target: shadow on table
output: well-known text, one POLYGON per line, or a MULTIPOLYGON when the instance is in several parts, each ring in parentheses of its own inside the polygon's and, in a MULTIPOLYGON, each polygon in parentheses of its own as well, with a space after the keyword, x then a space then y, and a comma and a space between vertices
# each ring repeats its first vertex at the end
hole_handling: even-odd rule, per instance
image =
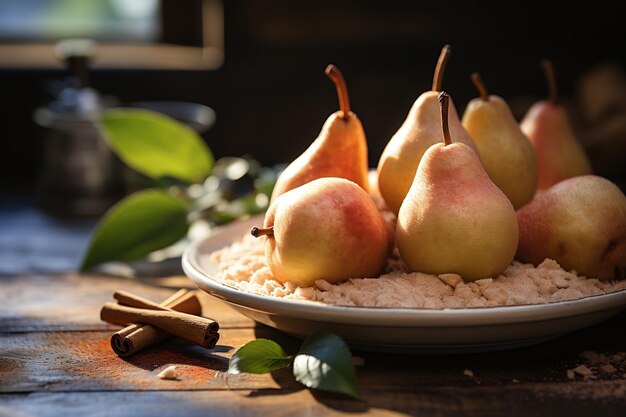
POLYGON ((223 345, 218 345, 214 348, 210 350, 187 342, 179 339, 171 338, 157 344, 137 353, 132 356, 121 359, 130 364, 139 368, 150 371, 154 370, 156 364, 160 366, 166 363, 175 363, 179 365, 189 365, 208 369, 213 371, 228 372, 228 359, 217 354, 234 350, 233 346, 223 345))
MULTIPOLYGON (((324 391, 310 390, 316 401, 331 409, 346 412, 362 412, 377 409, 411 413, 413 408, 432 411, 453 406, 452 397, 456 396, 464 401, 476 401, 477 408, 485 406, 487 400, 496 402, 503 412, 507 406, 506 402, 499 398, 500 393, 506 392, 510 395, 521 398, 526 406, 532 408, 537 395, 544 390, 552 389, 557 394, 579 386, 588 391, 584 378, 575 375, 572 381, 567 371, 584 364, 596 372, 595 383, 601 391, 600 381, 617 384, 626 368, 626 361, 611 362, 616 372, 604 372, 602 366, 593 363, 594 357, 622 358, 623 346, 623 326, 626 316, 624 312, 602 323, 537 345, 505 351, 468 354, 444 355, 403 355, 367 352, 352 350, 353 355, 363 358, 363 366, 357 366, 357 381, 366 401, 358 401, 342 395, 324 391), (479 393, 485 397, 479 401, 474 396, 479 393)), ((281 390, 256 390, 249 396, 281 395, 296 392, 307 388, 295 381, 290 368, 271 374, 281 390)), ((296 353, 301 341, 272 329, 260 326, 256 337, 265 337, 276 341, 284 347, 287 353, 296 353)), ((555 401, 549 405, 557 410, 564 400, 555 394, 555 401)))

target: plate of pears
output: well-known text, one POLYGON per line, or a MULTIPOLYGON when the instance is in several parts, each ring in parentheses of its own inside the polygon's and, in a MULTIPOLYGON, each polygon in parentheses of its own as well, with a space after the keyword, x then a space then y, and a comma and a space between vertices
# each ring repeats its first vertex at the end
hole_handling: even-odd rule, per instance
POLYGON ((455 272, 467 282, 497 277, 515 260, 536 265, 548 258, 578 275, 605 281, 626 280, 626 197, 619 187, 607 179, 594 175, 590 162, 574 134, 563 106, 558 101, 554 70, 548 61, 543 62, 551 98, 534 103, 520 124, 516 121, 504 99, 489 94, 478 73, 471 76, 480 96, 469 102, 461 119, 449 95, 442 90, 442 76, 452 49, 445 45, 437 62, 431 90, 420 95, 381 155, 376 172, 368 168, 367 145, 363 125, 350 108, 346 84, 339 69, 330 64, 325 71, 336 87, 340 109, 331 115, 312 144, 279 175, 266 214, 229 224, 208 238, 189 244, 182 258, 183 269, 200 289, 231 304, 236 310, 257 321, 302 339, 316 332, 335 332, 354 348, 372 351, 439 354, 503 350, 536 344, 603 321, 626 308, 626 289, 567 301, 509 306, 443 309, 383 308, 340 306, 254 294, 221 283, 219 266, 210 258, 211 253, 237 241, 246 233, 265 240, 265 260, 276 281, 311 287, 318 279, 337 284, 350 278, 379 277, 395 248, 409 271, 438 275, 455 272), (394 222, 382 217, 381 209, 392 215, 394 222))

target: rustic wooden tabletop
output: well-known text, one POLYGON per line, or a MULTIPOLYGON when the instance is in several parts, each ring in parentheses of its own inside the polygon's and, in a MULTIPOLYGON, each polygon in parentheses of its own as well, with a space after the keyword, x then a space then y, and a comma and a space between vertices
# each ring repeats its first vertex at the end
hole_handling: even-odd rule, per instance
POLYGON ((71 225, 56 222, 53 228, 33 212, 18 219, 12 211, 0 216, 0 400, 0 416, 155 416, 159 415, 194 416, 356 416, 360 415, 383 416, 423 415, 428 416, 624 416, 626 404, 626 311, 600 324, 540 345, 504 352, 447 356, 403 355, 352 351, 364 361, 357 369, 358 384, 366 400, 358 401, 330 393, 311 391, 294 381, 288 370, 266 375, 228 374, 228 361, 234 350, 245 343, 261 337, 275 340, 294 353, 301 341, 252 321, 236 312, 223 302, 197 290, 204 314, 220 322, 221 338, 216 348, 210 350, 173 338, 124 359, 115 355, 109 345, 110 335, 119 328, 99 321, 100 308, 119 288, 159 302, 181 287, 193 288, 192 282, 182 276, 132 279, 98 275, 81 275, 61 270, 70 268, 80 255, 77 242, 82 243, 93 224, 71 225), (160 380, 158 373, 170 365, 176 365, 180 376, 175 380, 160 380))

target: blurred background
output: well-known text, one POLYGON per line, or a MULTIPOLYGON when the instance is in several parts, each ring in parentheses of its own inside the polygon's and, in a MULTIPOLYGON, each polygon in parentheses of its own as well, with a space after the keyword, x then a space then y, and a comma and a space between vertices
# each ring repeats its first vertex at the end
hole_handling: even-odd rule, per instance
MULTIPOLYGON (((354 112, 361 118, 368 138, 370 166, 375 167, 385 144, 402 123, 415 98, 430 87, 433 69, 442 46, 449 42, 453 49, 444 80, 444 89, 451 93, 461 113, 469 99, 477 95, 469 79, 471 72, 479 71, 491 92, 507 98, 519 120, 533 101, 546 96, 546 84, 538 61, 551 57, 556 67, 561 95, 571 112, 579 137, 589 152, 597 172, 623 185, 626 174, 626 82, 624 77, 626 24, 610 2, 593 1, 579 8, 568 3, 567 9, 546 2, 480 2, 442 1, 435 2, 331 0, 185 0, 0 0, 0 159, 0 196, 31 196, 40 188, 51 157, 47 148, 55 136, 50 134, 67 106, 120 105, 154 106, 186 121, 200 133, 217 157, 249 155, 267 167, 294 159, 316 137, 325 119, 338 108, 335 88, 323 73, 327 63, 336 63, 346 78, 354 112), (76 96, 63 91, 70 87, 91 87, 91 94, 76 96), (58 45, 59 41, 74 38, 91 39, 92 43, 58 45)), ((93 158, 95 170, 103 159, 93 158)))

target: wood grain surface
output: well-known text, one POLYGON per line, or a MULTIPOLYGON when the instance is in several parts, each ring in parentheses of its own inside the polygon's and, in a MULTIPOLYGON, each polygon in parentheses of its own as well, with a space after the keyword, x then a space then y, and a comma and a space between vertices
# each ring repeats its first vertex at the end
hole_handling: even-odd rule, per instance
MULTIPOLYGON (((364 363, 357 367, 358 383, 367 400, 356 401, 334 394, 309 390, 295 382, 288 369, 266 375, 227 374, 228 360, 236 348, 251 340, 261 337, 276 340, 291 354, 298 349, 300 341, 245 318, 220 300, 198 291, 204 315, 220 322, 221 339, 214 349, 205 349, 175 338, 170 339, 128 358, 119 358, 108 345, 111 334, 118 328, 99 321, 99 309, 119 288, 158 302, 176 291, 158 281, 129 279, 98 275, 57 274, 0 277, 0 416, 55 416, 59 415, 132 416, 176 415, 231 416, 360 415, 383 416, 419 415, 438 416, 527 416, 531 415, 572 416, 594 415, 623 416, 626 405, 626 314, 621 314, 601 324, 537 346, 503 352, 466 355, 438 356, 402 355, 353 351, 364 363), (567 371, 583 364, 593 371, 593 378, 568 378, 567 371), (156 375, 169 365, 177 365, 177 380, 162 380, 156 375)), ((174 282, 193 285, 183 277, 175 277, 174 282)))

